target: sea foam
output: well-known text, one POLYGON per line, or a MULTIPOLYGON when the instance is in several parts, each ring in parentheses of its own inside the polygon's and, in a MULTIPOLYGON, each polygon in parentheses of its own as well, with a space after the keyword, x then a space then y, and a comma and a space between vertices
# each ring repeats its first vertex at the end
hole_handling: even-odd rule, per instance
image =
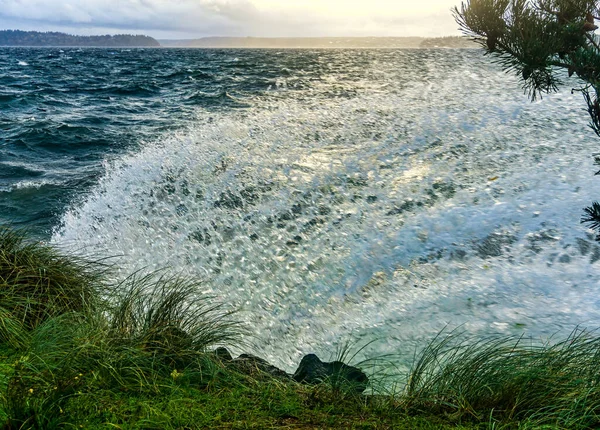
POLYGON ((429 78, 401 84, 394 80, 392 65, 372 71, 391 74, 384 88, 365 83, 354 95, 324 99, 286 97, 286 85, 277 86, 281 96, 265 99, 248 109, 217 112, 198 110, 198 121, 186 132, 164 137, 105 165, 105 174, 84 202, 68 211, 51 239, 57 245, 116 257, 118 280, 137 270, 150 271, 163 268, 204 280, 206 293, 238 310, 253 334, 248 340, 255 352, 290 370, 303 353, 315 352, 328 356, 333 346, 351 338, 364 342, 376 340, 363 354, 400 353, 408 366, 415 350, 444 327, 458 327, 479 336, 494 333, 523 334, 539 340, 579 325, 594 328, 600 325, 598 246, 579 220, 584 207, 597 196, 591 156, 597 143, 588 126, 580 97, 563 91, 532 104, 522 95, 517 82, 494 67, 474 67, 469 58, 440 64, 433 58, 422 64, 429 78))

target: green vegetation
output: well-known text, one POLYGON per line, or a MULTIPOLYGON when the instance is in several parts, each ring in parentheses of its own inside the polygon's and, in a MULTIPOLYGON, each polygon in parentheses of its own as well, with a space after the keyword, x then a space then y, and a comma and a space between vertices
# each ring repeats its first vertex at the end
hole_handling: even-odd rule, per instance
MULTIPOLYGON (((600 18, 600 2, 596 0, 470 0, 453 10, 456 20, 465 33, 482 46, 505 70, 513 72, 523 80, 523 86, 533 100, 539 95, 557 90, 567 77, 578 77, 580 87, 572 89, 583 94, 591 120, 590 127, 600 137, 600 40, 594 32, 599 28, 594 22, 600 18)), ((600 203, 595 202, 585 209, 581 221, 597 232, 600 241, 600 203)), ((595 153, 595 163, 600 167, 600 155, 595 153)))
MULTIPOLYGON (((163 274, 146 275, 134 274, 119 285, 110 285, 103 276, 110 267, 103 263, 90 263, 74 256, 61 254, 47 245, 29 242, 18 232, 0 229, 1 338, 0 343, 0 425, 7 429, 51 429, 55 428, 118 429, 285 428, 289 429, 336 428, 376 429, 503 428, 590 428, 600 426, 600 337, 579 330, 559 344, 535 345, 520 339, 469 340, 456 333, 440 333, 420 355, 404 386, 395 391, 394 377, 382 377, 394 368, 391 364, 370 367, 371 394, 357 394, 334 378, 311 387, 262 371, 260 366, 242 365, 215 352, 216 346, 239 345, 241 333, 233 315, 202 294, 199 283, 163 274)), ((342 361, 352 357, 347 347, 337 354, 342 361)))
POLYGON ((148 36, 142 35, 132 35, 126 34, 94 36, 78 36, 57 32, 45 32, 14 30, 0 30, 0 46, 20 46, 37 47, 41 46, 60 47, 157 47, 161 45, 154 39, 148 36))
POLYGON ((462 339, 456 334, 440 337, 426 348, 418 360, 408 383, 405 402, 413 408, 436 414, 446 413, 465 418, 469 416, 478 421, 488 418, 498 422, 525 423, 529 426, 553 425, 562 428, 597 428, 600 423, 600 385, 597 377, 600 373, 600 338, 583 331, 576 330, 568 339, 555 344, 537 345, 529 343, 522 339, 498 338, 483 340, 462 339))

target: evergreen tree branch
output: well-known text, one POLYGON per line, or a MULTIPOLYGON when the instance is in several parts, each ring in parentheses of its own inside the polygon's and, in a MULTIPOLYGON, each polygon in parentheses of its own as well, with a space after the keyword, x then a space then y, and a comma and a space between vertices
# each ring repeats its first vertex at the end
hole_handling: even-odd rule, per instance
POLYGON ((588 224, 589 227, 594 230, 598 233, 596 239, 596 240, 600 241, 600 224, 600 203, 594 201, 590 207, 584 208, 584 214, 581 219, 581 223, 588 224))
MULTIPOLYGON (((524 89, 532 100, 545 93, 556 91, 561 83, 560 69, 566 70, 569 77, 574 75, 586 84, 578 90, 582 93, 591 119, 590 127, 600 138, 600 43, 594 33, 598 28, 594 22, 600 15, 600 0, 468 0, 452 10, 453 14, 463 33, 484 47, 485 55, 489 55, 507 71, 515 72, 522 80, 524 89)), ((600 203, 595 202, 585 209, 581 222, 587 224, 600 235, 600 203)), ((600 166, 600 154, 595 154, 595 164, 600 166)))

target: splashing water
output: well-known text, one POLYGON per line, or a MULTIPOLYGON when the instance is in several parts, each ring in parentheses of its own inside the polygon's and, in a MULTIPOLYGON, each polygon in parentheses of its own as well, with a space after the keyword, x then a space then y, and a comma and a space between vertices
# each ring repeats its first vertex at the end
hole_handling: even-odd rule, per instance
MULTIPOLYGON (((517 81, 463 51, 426 54, 407 51, 394 62, 372 64, 371 73, 379 78, 357 83, 349 95, 320 97, 321 92, 292 94, 292 77, 245 109, 216 111, 199 110, 197 121, 188 131, 162 138, 105 166, 105 174, 83 203, 68 210, 51 240, 57 245, 118 257, 118 279, 138 269, 151 270, 165 267, 205 280, 206 292, 240 310, 240 316, 252 330, 251 348, 275 364, 291 370, 302 353, 315 352, 328 358, 333 346, 351 337, 366 341, 378 339, 365 354, 402 353, 408 363, 417 348, 446 325, 481 335, 498 332, 543 337, 581 325, 591 327, 600 325, 599 272, 600 249, 578 223, 583 208, 597 196, 590 157, 597 143, 587 126, 581 98, 565 91, 530 105, 519 89, 517 81)), ((313 83, 334 92, 335 83, 313 83)))

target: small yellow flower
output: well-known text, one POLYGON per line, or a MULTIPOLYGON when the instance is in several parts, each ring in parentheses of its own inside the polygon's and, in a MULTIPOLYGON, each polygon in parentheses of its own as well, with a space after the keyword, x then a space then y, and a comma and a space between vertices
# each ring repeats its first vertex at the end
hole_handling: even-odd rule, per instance
POLYGON ((175 368, 171 373, 171 376, 174 380, 180 377, 183 374, 179 373, 175 368))
POLYGON ((30 388, 29 391, 30 394, 33 394, 34 391, 33 388, 30 388))

